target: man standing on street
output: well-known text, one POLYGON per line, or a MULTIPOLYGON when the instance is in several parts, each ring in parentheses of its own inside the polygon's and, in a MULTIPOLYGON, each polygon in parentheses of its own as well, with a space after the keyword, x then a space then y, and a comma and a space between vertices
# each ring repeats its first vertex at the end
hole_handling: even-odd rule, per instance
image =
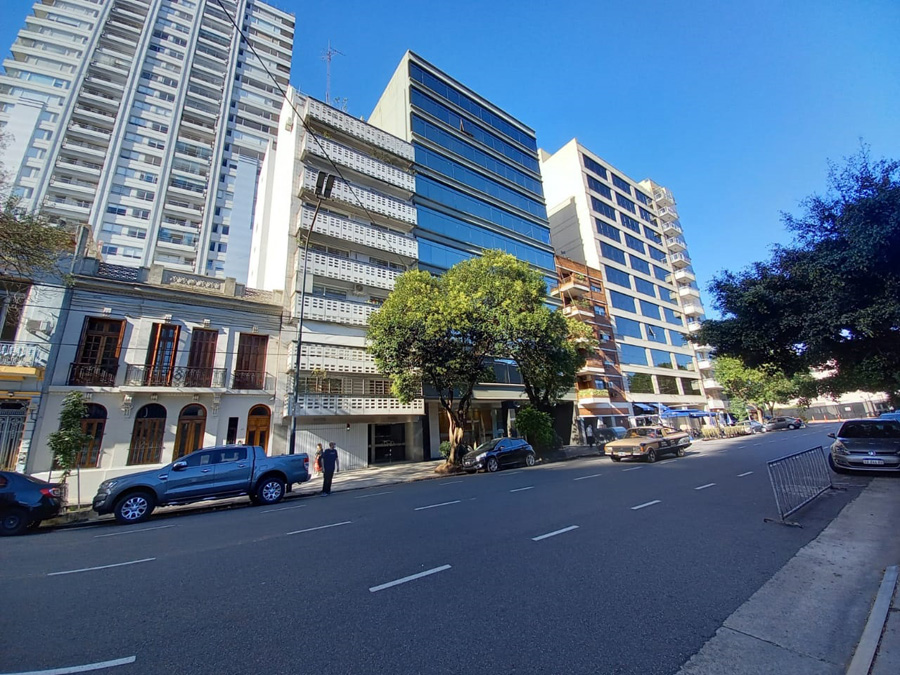
POLYGON ((324 475, 324 479, 322 491, 322 495, 330 495, 333 476, 336 470, 339 470, 339 459, 337 450, 334 442, 330 442, 328 448, 322 453, 321 458, 322 467, 324 475))

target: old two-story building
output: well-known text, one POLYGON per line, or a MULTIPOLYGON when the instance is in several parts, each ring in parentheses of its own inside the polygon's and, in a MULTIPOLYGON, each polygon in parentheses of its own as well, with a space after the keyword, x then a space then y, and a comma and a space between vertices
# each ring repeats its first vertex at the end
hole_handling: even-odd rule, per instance
POLYGON ((88 408, 82 427, 93 439, 78 456, 76 476, 70 480, 70 501, 88 502, 102 479, 163 465, 201 447, 223 443, 247 443, 262 446, 271 455, 285 452, 285 426, 273 423, 273 412, 283 409, 283 392, 278 390, 276 373, 282 371, 289 347, 281 343, 282 293, 249 289, 231 279, 217 279, 160 268, 126 268, 86 259, 57 307, 26 303, 22 310, 22 324, 35 326, 40 321, 52 337, 39 406, 26 450, 19 451, 18 464, 25 472, 45 477, 54 470, 47 437, 57 429, 61 407, 67 393, 82 392, 88 408))

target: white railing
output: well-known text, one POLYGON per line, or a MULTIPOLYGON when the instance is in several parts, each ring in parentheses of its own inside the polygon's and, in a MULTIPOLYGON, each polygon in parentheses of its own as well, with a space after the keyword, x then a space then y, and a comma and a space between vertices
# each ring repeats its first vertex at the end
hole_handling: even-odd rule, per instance
MULTIPOLYGON (((351 187, 338 178, 333 185, 332 198, 343 202, 355 208, 360 208, 360 201, 366 210, 397 220, 414 225, 417 221, 415 207, 405 201, 371 190, 355 185, 351 187)), ((303 187, 311 192, 315 191, 317 176, 317 172, 311 169, 307 169, 304 174, 303 187)))
POLYGON ((666 206, 658 209, 658 215, 660 219, 664 222, 670 222, 678 219, 678 214, 674 206, 666 206))
POLYGON ((389 151, 411 162, 414 160, 414 151, 412 145, 403 140, 363 122, 347 114, 313 99, 307 99, 306 114, 351 136, 389 151))
POLYGON ((662 187, 657 187, 654 191, 653 195, 654 199, 658 206, 663 206, 672 205, 675 203, 673 194, 668 188, 662 187))
POLYGON ((33 343, 13 342, 0 342, 0 366, 4 366, 34 368, 40 368, 46 366, 48 355, 47 349, 41 345, 33 343))
POLYGON ((316 320, 353 325, 367 326, 369 316, 378 309, 376 305, 324 298, 303 294, 304 320, 316 320))
MULTIPOLYGON (((328 373, 343 373, 374 374, 378 372, 371 354, 364 349, 351 347, 320 344, 303 344, 301 348, 300 361, 300 369, 304 371, 324 371, 328 373)), ((292 344, 290 352, 290 365, 293 369, 296 355, 296 346, 292 344)))
POLYGON ((688 321, 687 327, 690 332, 694 332, 699 331, 702 327, 702 323, 699 321, 688 321))
POLYGON ((682 307, 683 313, 687 315, 701 315, 703 312, 703 308, 699 304, 693 303, 685 303, 682 307))
POLYGON ((686 254, 682 253, 673 253, 668 255, 669 263, 675 266, 686 266, 691 264, 691 260, 686 254))
POLYGON ((684 281, 688 281, 692 282, 696 280, 695 276, 692 271, 685 269, 675 271, 674 275, 674 280, 680 282, 684 281))
POLYGON ((678 290, 679 296, 684 297, 694 297, 699 299, 700 295, 699 289, 689 286, 681 286, 678 290))
MULTIPOLYGON (((412 237, 387 231, 381 228, 337 216, 320 210, 315 223, 315 231, 326 235, 415 259, 418 259, 418 242, 412 237)), ((300 213, 299 224, 300 228, 308 230, 312 224, 314 209, 309 207, 303 207, 300 213)))
POLYGON ((315 155, 334 161, 351 169, 411 192, 415 192, 415 180, 413 175, 352 149, 324 138, 319 137, 313 138, 308 133, 304 139, 301 151, 301 157, 305 150, 315 155))
POLYGON ((384 414, 407 415, 419 415, 424 414, 424 399, 415 399, 406 406, 394 397, 373 397, 318 394, 308 394, 298 397, 296 414, 300 416, 307 415, 315 416, 332 415, 380 415, 384 414))
MULTIPOLYGON (((395 280, 402 272, 335 256, 314 252, 308 252, 306 260, 307 270, 314 274, 334 279, 338 279, 352 283, 386 289, 393 289, 395 280)), ((302 271, 302 261, 298 267, 302 271)))
POLYGON ((702 382, 703 388, 706 390, 715 390, 722 389, 722 386, 713 378, 705 378, 702 382))
POLYGON ((662 228, 664 234, 668 236, 673 235, 683 235, 683 229, 680 224, 678 220, 663 223, 662 228))

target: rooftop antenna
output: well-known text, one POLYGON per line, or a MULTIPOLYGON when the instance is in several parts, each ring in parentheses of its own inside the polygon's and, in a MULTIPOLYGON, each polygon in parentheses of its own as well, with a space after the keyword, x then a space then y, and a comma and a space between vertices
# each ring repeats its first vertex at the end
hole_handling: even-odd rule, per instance
POLYGON ((325 103, 330 106, 331 64, 334 55, 345 55, 337 49, 332 48, 329 39, 327 48, 323 53, 322 58, 326 63, 326 80, 325 103))

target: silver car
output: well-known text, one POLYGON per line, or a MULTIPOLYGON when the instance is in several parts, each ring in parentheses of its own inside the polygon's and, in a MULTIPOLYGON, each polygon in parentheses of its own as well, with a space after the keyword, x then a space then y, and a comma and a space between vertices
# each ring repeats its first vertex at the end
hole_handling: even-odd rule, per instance
POLYGON ((900 422, 888 419, 858 419, 845 421, 837 433, 827 434, 833 441, 828 459, 832 470, 838 473, 845 473, 850 470, 873 471, 900 471, 900 422))

